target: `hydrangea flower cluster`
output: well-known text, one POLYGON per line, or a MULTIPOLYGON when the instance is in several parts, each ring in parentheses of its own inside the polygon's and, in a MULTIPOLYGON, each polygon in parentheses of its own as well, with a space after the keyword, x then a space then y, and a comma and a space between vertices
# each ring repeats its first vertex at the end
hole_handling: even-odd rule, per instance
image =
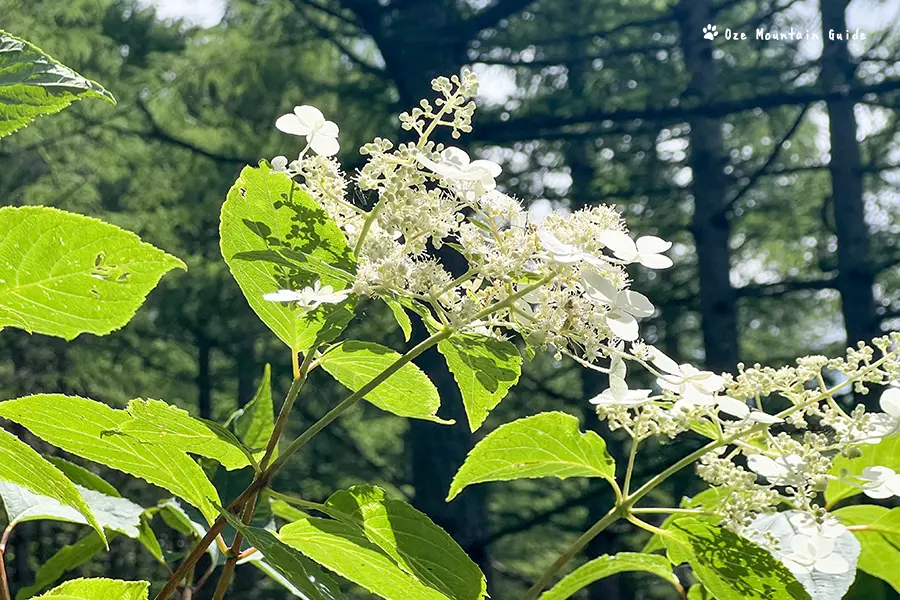
POLYGON ((276 156, 271 165, 288 176, 323 207, 344 232, 357 258, 355 281, 343 291, 317 285, 303 290, 280 290, 266 296, 269 301, 293 303, 300 311, 343 301, 351 294, 402 301, 434 324, 496 337, 519 336, 530 348, 548 350, 609 375, 609 387, 590 401, 613 429, 623 429, 638 442, 650 436, 673 437, 692 430, 716 442, 697 464, 698 474, 720 493, 713 511, 737 532, 754 539, 753 524, 780 505, 790 506, 791 537, 778 540, 777 556, 791 569, 836 573, 851 568, 834 550, 834 540, 847 530, 825 514, 820 498, 829 481, 841 478, 873 499, 900 495, 900 474, 877 464, 855 475, 834 475, 834 460, 900 431, 900 389, 890 388, 881 394, 882 413, 868 413, 861 405, 847 413, 834 395, 850 385, 859 394, 900 380, 900 362, 893 349, 900 341, 896 334, 850 349, 844 358, 805 357, 794 366, 777 369, 739 366, 738 374, 717 374, 679 363, 640 339, 639 321, 655 314, 651 300, 631 289, 627 266, 661 270, 673 265, 665 253, 672 244, 655 236, 631 237, 615 208, 598 204, 569 214, 553 213, 537 225, 520 202, 497 188, 502 166, 430 139, 438 128, 447 128, 453 140, 470 131, 478 83, 472 72, 431 82, 439 97, 400 115, 402 127, 418 139, 398 144, 379 137, 359 149, 368 161, 351 179, 370 208, 354 202, 348 192, 352 185, 336 160, 338 127, 313 107, 301 106, 276 121, 277 129, 307 139, 296 161, 276 156), (656 381, 653 389, 629 389, 626 380, 627 363, 647 370, 656 381), (839 381, 829 388, 826 379, 839 381))

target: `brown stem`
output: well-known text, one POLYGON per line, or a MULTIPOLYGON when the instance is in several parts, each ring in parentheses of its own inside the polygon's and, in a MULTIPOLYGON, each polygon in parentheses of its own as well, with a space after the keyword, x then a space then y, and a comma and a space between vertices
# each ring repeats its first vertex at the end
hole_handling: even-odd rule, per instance
POLYGON ((4 531, 0 540, 0 600, 11 600, 11 596, 9 588, 8 579, 5 564, 5 552, 7 547, 8 541, 13 529, 13 524, 9 524, 4 531))
MULTIPOLYGON (((226 592, 231 582, 240 554, 243 537, 240 532, 236 532, 235 537, 231 546, 214 594, 213 600, 223 600, 226 592)), ((249 524, 255 509, 259 493, 254 493, 244 506, 242 520, 245 525, 249 524)))

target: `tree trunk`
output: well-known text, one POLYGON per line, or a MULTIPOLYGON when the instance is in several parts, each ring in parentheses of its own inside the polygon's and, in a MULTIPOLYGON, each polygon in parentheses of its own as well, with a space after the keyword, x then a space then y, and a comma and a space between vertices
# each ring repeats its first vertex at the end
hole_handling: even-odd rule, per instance
MULTIPOLYGON (((837 258, 838 268, 837 286, 840 293, 848 344, 870 339, 881 334, 873 291, 874 275, 869 260, 869 230, 865 220, 865 211, 863 195, 863 177, 853 100, 832 100, 828 104, 830 139, 830 154, 829 169, 832 181, 835 226, 838 240, 837 258)), ((824 46, 821 79, 825 89, 831 90, 852 84, 855 78, 855 65, 848 51, 846 41, 829 41, 828 30, 843 33, 846 29, 845 12, 850 0, 822 0, 821 5, 824 46)))
MULTIPOLYGON (((739 359, 737 320, 737 297, 730 280, 730 256, 729 241, 731 230, 729 216, 725 208, 725 160, 720 120, 701 116, 690 120, 691 131, 689 164, 692 170, 692 191, 694 198, 694 212, 692 227, 698 262, 702 329, 707 367, 717 371, 733 370, 739 359)), ((712 42, 702 38, 703 27, 710 22, 710 0, 683 0, 675 9, 681 31, 681 43, 686 65, 691 78, 686 95, 701 101, 708 100, 714 95, 717 77, 712 42)))

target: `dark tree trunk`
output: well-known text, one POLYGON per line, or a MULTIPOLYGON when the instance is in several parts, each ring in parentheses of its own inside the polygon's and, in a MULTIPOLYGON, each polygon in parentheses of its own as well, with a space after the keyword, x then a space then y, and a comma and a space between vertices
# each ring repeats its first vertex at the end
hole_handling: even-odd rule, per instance
POLYGON ((198 413, 201 418, 208 419, 212 419, 212 392, 211 369, 211 358, 212 342, 201 332, 196 335, 197 355, 197 372, 195 380, 197 391, 197 395, 198 413))
MULTIPOLYGON (((690 154, 689 163, 692 170, 691 188, 694 198, 694 212, 692 230, 697 253, 700 287, 700 301, 702 328, 707 367, 717 371, 732 370, 739 360, 737 321, 737 297, 730 281, 730 260, 729 241, 731 230, 729 216, 725 208, 725 160, 720 120, 701 116, 691 120, 690 154)), ((710 0, 682 0, 676 9, 681 32, 681 43, 686 65, 691 78, 686 95, 696 100, 708 100, 714 95, 717 77, 712 43, 700 37, 703 27, 710 22, 710 0)))
POLYGON ((261 370, 257 364, 254 340, 250 339, 239 348, 239 355, 235 357, 237 372, 237 399, 238 407, 243 407, 252 399, 255 393, 257 385, 257 379, 260 375, 261 370))
MULTIPOLYGON (((837 286, 840 293, 848 344, 870 339, 881 334, 873 291, 874 276, 869 253, 869 230, 865 220, 863 193, 863 177, 853 100, 833 100, 828 103, 830 138, 830 154, 829 169, 832 181, 835 226, 838 240, 838 269, 837 286)), ((824 46, 821 79, 826 89, 831 90, 852 84, 855 78, 855 65, 848 51, 846 41, 828 41, 828 31, 842 32, 846 30, 845 13, 850 0, 822 0, 821 5, 824 46)))

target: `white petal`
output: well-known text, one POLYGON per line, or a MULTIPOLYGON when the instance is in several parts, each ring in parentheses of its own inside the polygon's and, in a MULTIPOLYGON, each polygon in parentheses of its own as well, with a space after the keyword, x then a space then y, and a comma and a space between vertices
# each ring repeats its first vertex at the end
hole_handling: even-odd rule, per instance
POLYGON ((308 128, 308 133, 322 126, 325 121, 323 113, 318 109, 309 105, 304 105, 294 107, 294 113, 299 121, 304 127, 308 128))
POLYGON ((301 293, 293 290, 280 290, 276 292, 263 295, 265 301, 280 302, 289 302, 301 299, 301 293))
POLYGON ((469 165, 469 169, 477 169, 482 170, 489 174, 492 177, 498 177, 502 172, 502 167, 494 162, 486 160, 475 160, 469 165))
POLYGON ((319 135, 313 135, 309 146, 319 155, 325 157, 333 156, 338 153, 340 148, 338 140, 334 137, 331 137, 319 135))
POLYGON ((829 574, 838 574, 845 573, 851 568, 848 562, 842 555, 833 552, 832 553, 816 561, 814 567, 818 571, 829 574))
MULTIPOLYGON (((618 296, 624 301, 624 308, 630 313, 637 317, 649 317, 655 312, 655 308, 646 296, 630 290, 625 290, 618 296)), ((619 299, 616 303, 622 306, 623 302, 619 299)))
POLYGON ((584 269, 582 276, 583 281, 586 286, 586 291, 587 295, 594 299, 614 307, 618 295, 618 291, 612 282, 604 277, 594 269, 584 269))
POLYGON ((876 486, 863 488, 863 493, 867 496, 874 499, 884 499, 892 497, 895 494, 884 485, 882 484, 876 486))
POLYGON ((319 128, 316 132, 319 136, 320 135, 331 137, 335 137, 335 138, 339 136, 339 129, 337 124, 331 121, 325 121, 319 128))
POLYGON ((612 332, 621 339, 627 341, 634 341, 638 339, 639 335, 639 328, 636 319, 631 315, 623 311, 612 311, 606 315, 607 325, 612 332))
POLYGON ((637 255, 637 248, 633 240, 626 234, 622 232, 613 230, 607 230, 599 234, 598 238, 600 242, 613 251, 616 256, 623 260, 629 261, 634 260, 637 255))
POLYGON ((900 419, 900 389, 896 388, 889 388, 882 393, 879 403, 882 410, 886 413, 895 418, 900 419))
POLYGON ((651 363, 663 372, 673 375, 682 376, 682 371, 677 363, 654 346, 648 346, 651 363))
POLYGON ((766 413, 758 410, 753 410, 748 417, 748 420, 753 422, 765 424, 774 424, 783 422, 783 419, 766 413))
POLYGON ((750 470, 768 479, 774 477, 778 477, 784 474, 785 470, 782 466, 777 464, 774 460, 764 455, 757 454, 747 457, 747 465, 750 470))
POLYGON ((271 162, 272 169, 277 172, 285 171, 288 163, 288 159, 284 156, 279 155, 273 158, 271 162))
POLYGON ((672 245, 672 243, 655 236, 642 236, 636 240, 636 247, 639 253, 644 253, 659 254, 668 250, 672 245))
POLYGON ((286 114, 278 118, 275 123, 276 128, 285 133, 296 135, 305 135, 309 134, 311 130, 300 122, 296 115, 292 114, 286 114))
POLYGON ((718 406, 721 411, 727 414, 740 418, 745 418, 750 414, 750 410, 746 403, 727 396, 717 397, 718 406))
POLYGON ((639 262, 644 266, 651 269, 664 269, 672 267, 674 263, 669 257, 659 254, 639 254, 639 262))
POLYGON ((448 147, 441 152, 441 157, 444 162, 447 162, 459 167, 464 167, 470 164, 470 159, 467 153, 461 149, 454 147, 448 147))

